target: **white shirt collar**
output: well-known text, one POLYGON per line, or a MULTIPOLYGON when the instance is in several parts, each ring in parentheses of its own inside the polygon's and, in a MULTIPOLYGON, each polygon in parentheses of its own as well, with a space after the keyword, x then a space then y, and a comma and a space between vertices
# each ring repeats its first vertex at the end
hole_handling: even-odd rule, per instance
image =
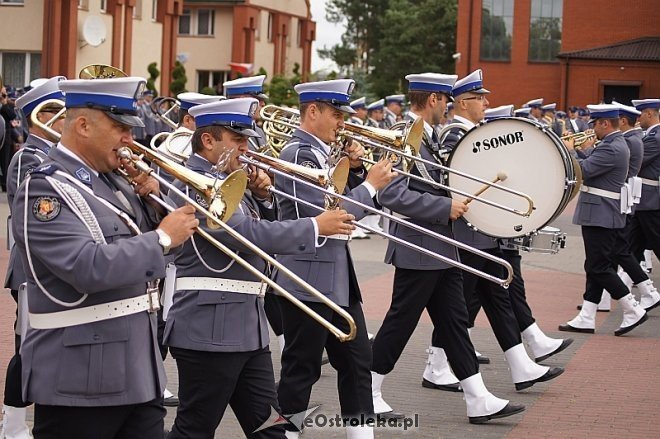
MULTIPOLYGON (((303 129, 299 127, 298 129, 299 129, 315 139, 322 147, 323 152, 327 155, 330 155, 331 149, 329 145, 328 145, 316 136, 303 129)), ((314 147, 314 145, 311 146, 314 147)))
MULTIPOLYGON (((429 138, 432 138, 433 130, 433 129, 430 124, 428 124, 424 119, 424 129, 429 138)), ((411 109, 408 113, 409 117, 411 117, 415 119, 419 118, 421 116, 416 115, 411 109)))
POLYGON ((33 136, 42 141, 51 148, 55 145, 55 144, 47 139, 44 138, 33 133, 29 133, 29 135, 33 136))
POLYGON ((99 173, 95 170, 93 169, 87 164, 76 154, 65 146, 60 142, 61 143, 58 143, 57 149, 64 153, 66 155, 72 158, 76 161, 79 162, 89 169, 94 175, 98 177, 99 173))
POLYGON ((467 126, 470 128, 474 127, 475 125, 474 123, 467 119, 459 115, 456 115, 455 113, 453 122, 459 121, 458 122, 467 126))

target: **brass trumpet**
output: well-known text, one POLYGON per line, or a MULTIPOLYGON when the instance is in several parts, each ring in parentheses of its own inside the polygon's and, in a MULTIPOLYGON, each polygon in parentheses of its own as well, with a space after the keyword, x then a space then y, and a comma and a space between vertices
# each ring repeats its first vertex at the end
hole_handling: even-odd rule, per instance
POLYGON ((176 114, 176 113, 180 107, 180 102, 176 98, 164 96, 160 96, 153 99, 150 105, 152 112, 162 121, 167 125, 174 130, 178 129, 178 124, 170 118, 170 114, 176 114), (161 106, 163 103, 167 103, 169 107, 166 111, 162 111, 161 106))
POLYGON ((578 148, 589 140, 596 139, 596 135, 594 131, 590 129, 591 130, 585 130, 584 132, 580 132, 561 136, 561 141, 568 141, 573 138, 574 147, 578 148))

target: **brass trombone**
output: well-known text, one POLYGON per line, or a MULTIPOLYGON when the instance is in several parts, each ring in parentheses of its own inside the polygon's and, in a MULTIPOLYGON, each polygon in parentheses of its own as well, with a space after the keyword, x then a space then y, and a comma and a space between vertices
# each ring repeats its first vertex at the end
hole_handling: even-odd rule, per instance
POLYGON ((356 205, 370 213, 379 215, 404 226, 490 260, 504 267, 507 272, 506 278, 499 278, 488 273, 483 272, 472 267, 409 242, 385 232, 380 231, 355 221, 350 222, 356 226, 368 230, 373 233, 448 264, 500 285, 506 288, 510 283, 513 277, 513 271, 511 265, 506 261, 481 250, 469 246, 465 244, 400 218, 354 200, 343 195, 343 189, 336 186, 327 188, 317 182, 313 182, 308 178, 300 178, 298 172, 324 172, 322 171, 311 171, 304 167, 256 152, 248 151, 245 155, 238 158, 245 164, 254 166, 279 177, 286 178, 322 192, 326 199, 326 207, 322 207, 279 190, 271 186, 268 190, 275 195, 288 198, 293 201, 321 211, 338 206, 340 201, 351 203, 356 205), (333 199, 332 203, 328 203, 328 199, 333 199))
MULTIPOLYGON (((501 190, 524 199, 527 203, 527 210, 524 211, 503 205, 480 196, 477 196, 409 172, 404 162, 404 169, 396 171, 400 174, 450 192, 459 194, 469 198, 520 216, 529 217, 534 209, 534 202, 527 194, 487 180, 450 168, 439 163, 422 158, 418 154, 423 135, 423 121, 418 118, 409 128, 400 133, 350 123, 346 121, 344 129, 339 130, 337 134, 339 138, 346 138, 355 140, 371 148, 377 148, 385 151, 390 154, 389 158, 396 162, 405 158, 409 163, 417 162, 482 183, 490 188, 501 190)), ((294 129, 298 128, 298 123, 283 119, 292 113, 290 109, 272 106, 267 106, 262 109, 261 116, 264 121, 272 122, 266 131, 266 122, 264 122, 264 130, 268 136, 272 136, 279 139, 289 139, 294 129), (279 112, 270 109, 266 112, 262 111, 268 107, 276 107, 279 112), (286 128, 286 130, 277 129, 278 125, 286 128), (279 120, 271 120, 278 117, 282 118, 279 120)), ((373 164, 373 160, 362 158, 365 162, 373 164)))
POLYGON ((178 129, 178 124, 170 118, 170 114, 176 114, 180 106, 180 102, 176 98, 164 96, 160 96, 153 99, 150 105, 152 112, 162 121, 167 125, 174 130, 178 129), (161 105, 166 103, 170 106, 166 111, 162 111, 161 105))
MULTIPOLYGON (((272 186, 268 190, 274 195, 288 198, 296 202, 321 211, 339 207, 340 200, 355 204, 371 213, 379 215, 398 223, 467 251, 471 252, 502 265, 507 272, 506 278, 499 278, 409 242, 385 232, 380 231, 355 221, 352 224, 414 250, 453 266, 457 267, 505 287, 509 285, 513 277, 513 271, 511 266, 507 261, 407 221, 358 202, 342 195, 344 191, 349 171, 348 159, 342 158, 331 170, 314 170, 261 153, 248 151, 245 156, 238 157, 242 162, 283 178, 289 179, 322 192, 325 199, 324 208, 279 190, 272 186)), ((181 132, 181 136, 187 135, 181 132)))
MULTIPOLYGON (((195 188, 198 183, 189 180, 189 173, 195 174, 192 178, 196 179, 200 177, 208 178, 170 161, 158 152, 134 142, 119 151, 120 157, 129 159, 139 171, 147 173, 155 178, 163 185, 190 204, 199 212, 205 216, 210 227, 212 223, 214 228, 221 228, 230 236, 294 281, 308 293, 340 315, 349 325, 349 333, 342 331, 317 313, 233 251, 202 229, 197 229, 197 233, 218 249, 237 262, 245 269, 275 290, 278 294, 290 301, 308 315, 324 327, 341 341, 349 341, 355 338, 357 329, 354 320, 347 312, 308 283, 297 275, 226 224, 225 219, 220 217, 214 212, 206 209, 175 186, 159 175, 145 162, 140 159, 135 159, 133 154, 143 155, 162 168, 175 178, 195 188)), ((221 188, 228 184, 227 193, 222 193, 221 198, 226 197, 230 200, 234 200, 237 207, 244 193, 247 182, 247 175, 243 170, 234 172, 221 184, 221 188)), ((156 196, 151 196, 154 200, 170 211, 175 209, 156 196)), ((225 215, 230 212, 224 210, 225 215)))

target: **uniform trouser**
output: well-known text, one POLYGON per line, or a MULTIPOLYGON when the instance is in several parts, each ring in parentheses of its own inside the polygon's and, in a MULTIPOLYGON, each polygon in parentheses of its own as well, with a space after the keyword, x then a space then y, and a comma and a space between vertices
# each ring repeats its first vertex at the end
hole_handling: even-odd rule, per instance
POLYGON ((642 211, 636 210, 631 220, 632 223, 631 230, 633 246, 632 250, 634 255, 638 261, 644 260, 643 253, 645 249, 650 249, 655 253, 656 257, 660 259, 660 210, 646 211, 642 211))
POLYGON ((632 249, 634 223, 632 218, 629 214, 626 219, 626 226, 621 229, 617 229, 617 234, 614 248, 617 252, 615 259, 616 262, 630 277, 635 285, 645 281, 649 279, 645 272, 641 267, 637 258, 633 256, 632 249))
MULTIPOLYGON (((348 307, 341 307, 352 316, 357 327, 357 335, 353 341, 341 342, 318 323, 286 299, 280 298, 285 342, 285 346, 281 361, 282 365, 278 391, 278 397, 281 409, 284 414, 293 414, 307 410, 312 388, 321 375, 321 365, 324 347, 327 353, 330 364, 337 370, 338 393, 342 417, 357 417, 362 414, 373 415, 373 405, 371 389, 371 348, 367 334, 364 316, 357 294, 351 293, 348 307)), ((309 307, 343 331, 348 333, 348 325, 343 318, 323 304, 312 302, 304 302, 309 307)))
POLYGON ((531 309, 527 301, 524 280, 522 276, 521 265, 521 256, 518 250, 511 250, 503 249, 502 252, 503 259, 510 263, 513 269, 513 278, 508 290, 509 296, 514 314, 518 323, 519 332, 522 332, 535 322, 531 309))
MULTIPOLYGON (((472 327, 480 306, 483 307, 495 335, 502 350, 506 351, 510 348, 521 343, 521 336, 518 323, 512 307, 512 303, 507 290, 492 282, 467 272, 463 272, 463 290, 468 312, 468 326, 472 327)), ((505 278, 504 269, 500 265, 469 252, 459 250, 461 262, 474 268, 500 278, 505 278)), ((496 256, 502 257, 500 249, 493 248, 485 251, 496 256)), ((432 341, 433 345, 440 342, 435 329, 432 341)))
POLYGON ((264 307, 267 319, 276 336, 283 335, 283 325, 282 320, 281 311, 278 298, 273 294, 265 294, 264 301, 264 307))
POLYGON ((613 299, 618 300, 629 294, 629 290, 617 274, 617 251, 615 247, 619 230, 593 226, 582 226, 582 232, 585 251, 585 259, 584 268, 586 275, 586 284, 583 299, 598 304, 601 299, 603 289, 609 292, 613 299))
POLYGON ((424 271, 396 268, 395 272, 392 301, 389 309, 373 343, 372 371, 385 375, 393 369, 415 328, 424 309, 427 310, 437 332, 438 342, 435 346, 443 347, 454 372, 460 381, 478 373, 479 368, 474 349, 467 331, 467 312, 462 291, 462 272, 457 268, 424 271))
POLYGON ((35 439, 162 439, 164 430, 164 418, 166 414, 161 397, 149 402, 141 404, 119 406, 89 407, 54 406, 35 404, 34 425, 32 432, 35 439))
POLYGON ((278 410, 271 354, 267 347, 255 351, 245 352, 205 352, 171 347, 171 352, 177 363, 179 379, 179 389, 178 394, 180 402, 174 424, 168 438, 212 439, 228 405, 232 408, 246 437, 255 438, 283 437, 284 431, 281 425, 270 427, 253 434, 270 416, 272 407, 278 410))
MULTIPOLYGON (((30 403, 23 400, 22 395, 22 367, 21 358, 19 354, 21 339, 19 335, 15 333, 15 351, 7 367, 6 373, 4 397, 4 404, 13 407, 26 407, 30 405, 30 403)), ((11 290, 11 294, 15 301, 18 301, 18 290, 11 290)), ((17 326, 15 321, 14 328, 17 326)))

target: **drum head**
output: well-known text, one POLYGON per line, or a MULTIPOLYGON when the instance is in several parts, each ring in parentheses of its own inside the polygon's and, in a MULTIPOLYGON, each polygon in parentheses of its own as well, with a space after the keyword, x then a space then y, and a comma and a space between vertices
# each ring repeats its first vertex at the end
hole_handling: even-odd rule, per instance
MULTIPOLYGON (((528 218, 473 200, 469 205, 469 210, 463 218, 479 231, 493 237, 508 238, 523 236, 541 228, 561 212, 568 202, 573 186, 567 186, 566 181, 573 178, 574 171, 570 157, 561 141, 530 120, 515 118, 502 118, 483 123, 467 132, 449 157, 449 167, 492 182, 499 174, 507 177, 502 181, 497 182, 501 185, 525 193, 533 200, 534 210, 528 218)), ((481 197, 521 211, 528 211, 528 202, 523 198, 491 187, 482 193, 481 197)), ((477 193, 485 184, 451 173, 447 176, 449 186, 471 194, 477 193)), ((466 197, 452 192, 451 197, 462 202, 466 197)))

